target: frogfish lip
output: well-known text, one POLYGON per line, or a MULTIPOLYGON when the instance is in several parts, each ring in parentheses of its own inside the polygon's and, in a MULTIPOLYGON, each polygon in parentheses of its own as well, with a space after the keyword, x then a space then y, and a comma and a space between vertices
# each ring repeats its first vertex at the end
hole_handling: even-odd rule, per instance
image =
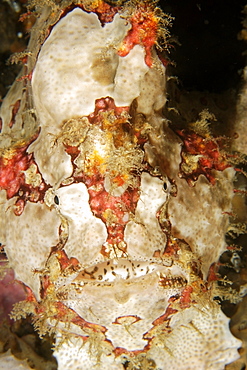
POLYGON ((117 259, 113 259, 95 264, 80 271, 75 280, 75 281, 87 284, 93 283, 97 284, 102 283, 102 285, 109 283, 113 284, 119 281, 128 281, 133 283, 144 277, 156 275, 158 278, 160 285, 167 288, 178 288, 187 285, 189 281, 189 274, 179 264, 171 259, 162 260, 155 258, 142 261, 138 260, 131 260, 127 258, 119 258, 117 259))

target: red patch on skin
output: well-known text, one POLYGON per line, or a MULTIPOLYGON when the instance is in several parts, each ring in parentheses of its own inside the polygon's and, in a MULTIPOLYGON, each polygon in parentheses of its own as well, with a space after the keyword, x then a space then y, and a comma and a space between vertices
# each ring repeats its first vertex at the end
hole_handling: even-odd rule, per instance
POLYGON ((141 320, 141 318, 136 315, 127 315, 125 316, 121 316, 117 318, 116 319, 113 323, 112 321, 113 324, 122 325, 123 325, 124 321, 127 317, 127 319, 129 318, 133 319, 133 322, 130 324, 128 325, 131 325, 141 320))
POLYGON ((46 298, 47 296, 48 294, 49 296, 49 290, 47 293, 48 288, 53 284, 51 283, 48 275, 43 275, 45 276, 41 276, 40 280, 41 282, 41 286, 40 295, 42 299, 46 298))
MULTIPOLYGON (((87 328, 92 330, 95 332, 100 332, 104 333, 108 330, 103 326, 88 322, 81 317, 72 309, 68 307, 63 303, 58 300, 49 301, 51 302, 47 308, 47 299, 44 298, 51 296, 50 288, 52 289, 53 284, 50 280, 49 275, 44 275, 41 280, 41 296, 44 301, 38 302, 34 295, 32 291, 29 287, 25 287, 26 293, 26 302, 32 302, 35 313, 34 315, 34 319, 42 318, 48 309, 50 310, 51 318, 65 323, 71 322, 76 325, 81 327, 83 329, 87 328)), ((85 340, 89 337, 84 337, 85 340)))
POLYGON ((110 209, 113 213, 115 217, 118 224, 124 225, 129 221, 124 221, 123 218, 125 214, 130 212, 134 212, 137 202, 139 198, 138 189, 131 189, 127 190, 120 196, 114 196, 110 194, 102 187, 99 191, 91 190, 89 187, 88 190, 90 197, 90 206, 93 212, 96 216, 102 218, 103 222, 107 222, 107 216, 104 216, 104 212, 110 209))
POLYGON ((79 151, 78 147, 74 146, 67 146, 66 148, 66 152, 71 156, 72 160, 73 162, 80 153, 80 149, 79 151))
POLYGON ((241 249, 239 248, 242 248, 237 245, 233 245, 235 244, 227 246, 227 250, 234 251, 240 251, 241 249))
POLYGON ((125 219, 124 216, 127 214, 134 213, 139 199, 139 193, 138 188, 132 189, 128 189, 120 196, 114 196, 110 194, 105 190, 104 185, 104 179, 97 176, 92 177, 88 178, 84 181, 88 188, 90 198, 89 203, 92 211, 94 215, 100 218, 106 224, 108 232, 108 237, 107 241, 111 244, 115 244, 123 241, 124 234, 124 230, 125 226, 129 220, 129 218, 125 219), (98 185, 95 188, 94 185, 98 185))
POLYGON ((27 80, 31 81, 32 80, 32 76, 33 72, 32 70, 29 74, 21 76, 21 77, 16 79, 16 81, 21 82, 19 81, 27 80))
MULTIPOLYGON (((140 176, 136 176, 137 183, 139 183, 135 189, 128 187, 121 196, 115 196, 106 191, 104 185, 104 177, 100 172, 100 165, 104 162, 104 158, 95 158, 94 162, 88 166, 87 171, 74 175, 74 182, 83 182, 87 187, 90 199, 89 204, 93 214, 104 222, 107 228, 108 234, 107 242, 110 244, 118 244, 123 241, 124 235, 124 230, 125 226, 129 220, 129 214, 134 214, 139 198, 139 194, 140 176)), ((101 129, 107 132, 111 132, 116 147, 123 145, 121 140, 125 140, 124 134, 129 134, 130 128, 130 124, 128 120, 129 116, 129 107, 117 107, 113 99, 109 97, 96 99, 94 112, 87 116, 90 124, 100 125, 101 129)), ((111 179, 112 186, 116 188, 123 186, 126 182, 125 174, 118 174, 111 179)), ((71 146, 67 146, 66 151, 71 157, 74 168, 76 168, 74 162, 80 151, 77 147, 71 146)))
MULTIPOLYGON (((163 55, 162 54, 161 52, 157 51, 157 54, 160 60, 164 66, 165 67, 169 66, 167 65, 172 65, 172 62, 167 58, 163 55)), ((169 45, 167 46, 172 47, 172 45, 169 45)))
POLYGON ((247 196, 247 191, 238 189, 233 189, 234 194, 235 193, 239 193, 239 194, 247 196))
MULTIPOLYGON (((82 328, 83 329, 90 329, 95 332, 99 332, 104 333, 108 330, 105 327, 100 325, 88 322, 78 315, 75 311, 71 309, 61 302, 57 301, 53 303, 53 310, 54 314, 51 318, 57 320, 57 321, 66 323, 70 322, 82 328)), ((35 300, 35 307, 36 315, 33 316, 43 316, 47 309, 47 308, 44 303, 40 302, 40 303, 35 300)), ((44 295, 45 296, 49 296, 49 293, 44 295)), ((50 285, 50 283, 47 287, 47 289, 50 285)), ((85 337, 86 340, 89 337, 85 337)))
POLYGON ((19 17, 19 21, 22 22, 23 22, 28 18, 34 15, 33 14, 31 11, 27 11, 29 12, 24 13, 19 17))
POLYGON ((27 154, 26 150, 29 144, 21 148, 13 149, 11 153, 1 157, 0 160, 0 171, 1 175, 0 180, 0 188, 6 190, 8 199, 12 198, 13 196, 17 194, 21 186, 21 185, 25 183, 25 177, 23 171, 27 170, 31 164, 32 160, 32 154, 27 154))
POLYGON ((70 321, 74 324, 80 326, 82 329, 87 328, 92 330, 95 332, 99 332, 104 333, 108 330, 105 327, 100 325, 88 322, 81 317, 74 311, 62 303, 58 301, 56 305, 59 312, 60 313, 54 317, 60 320, 61 321, 68 322, 68 314, 74 314, 74 316, 70 321), (65 317, 64 321, 63 317, 65 317))
POLYGON ((42 180, 41 184, 37 187, 33 187, 32 185, 24 183, 20 185, 20 187, 18 191, 18 198, 15 204, 15 208, 14 211, 15 215, 19 216, 21 215, 23 211, 27 201, 29 201, 33 203, 42 202, 43 202, 44 197, 45 193, 50 186, 46 185, 43 179, 42 180))
POLYGON ((118 117, 124 112, 128 113, 129 112, 129 108, 128 106, 124 107, 118 107, 116 106, 113 98, 107 97, 105 98, 101 98, 96 100, 95 103, 95 108, 94 112, 89 115, 88 118, 90 123, 93 124, 97 124, 101 123, 102 119, 102 113, 107 112, 113 111, 116 117, 118 117))
POLYGON ((173 256, 173 257, 178 255, 178 251, 180 251, 179 240, 174 238, 172 238, 168 235, 167 234, 168 238, 164 253, 164 256, 169 256, 167 257, 173 256))
POLYGON ((30 288, 27 286, 25 286, 25 290, 27 295, 26 300, 28 302, 32 302, 37 303, 36 297, 35 296, 31 289, 32 288, 30 288))
MULTIPOLYGON (((55 301, 57 302, 54 302, 53 310, 54 314, 52 318, 61 322, 62 322, 66 323, 71 322, 76 325, 79 326, 83 329, 87 328, 92 330, 95 332, 100 332, 104 333, 108 330, 105 327, 100 325, 88 322, 81 317, 72 309, 68 307, 63 303, 59 301, 55 301)), ((38 303, 36 300, 35 304, 36 308, 36 313, 38 316, 43 314, 46 310, 47 309, 43 303, 38 303)), ((46 289, 52 284, 45 284, 47 285, 46 289)), ((48 294, 44 294, 44 296, 49 296, 49 291, 48 294)), ((45 292, 45 288, 44 286, 44 290, 45 292)))
POLYGON ((224 155, 220 149, 221 139, 213 138, 205 138, 197 134, 193 131, 187 130, 177 130, 178 135, 181 137, 184 143, 181 151, 182 162, 180 166, 181 172, 181 177, 185 178, 189 185, 193 186, 195 181, 198 179, 199 175, 203 174, 208 179, 211 184, 215 184, 216 180, 212 173, 212 170, 222 171, 231 166, 224 155), (193 156, 198 156, 197 161, 190 166, 190 157, 186 158, 186 154, 193 156))
POLYGON ((25 201, 22 199, 18 199, 15 204, 14 213, 16 216, 20 216, 23 212, 25 205, 25 201))
POLYGON ((20 216, 24 209, 26 202, 29 201, 35 203, 39 201, 43 202, 44 195, 47 190, 50 186, 45 183, 37 167, 36 173, 41 176, 40 185, 35 187, 31 184, 27 184, 24 171, 28 170, 28 169, 32 164, 36 165, 32 153, 30 154, 27 153, 27 149, 32 142, 37 138, 37 134, 30 142, 22 147, 14 147, 10 149, 5 150, 0 158, 0 189, 6 190, 7 196, 7 200, 15 196, 19 196, 16 201, 14 211, 15 215, 20 216))
POLYGON ((101 0, 100 0, 98 1, 97 2, 97 6, 93 7, 94 6, 90 7, 90 11, 96 13, 100 21, 102 26, 107 23, 112 22, 115 15, 118 11, 119 11, 120 7, 115 7, 108 4, 101 0))
MULTIPOLYGON (((173 315, 177 313, 179 311, 176 309, 172 308, 172 304, 171 302, 167 308, 166 307, 165 313, 152 322, 153 326, 148 332, 144 334, 143 339, 147 339, 148 341, 148 345, 144 348, 150 348, 152 341, 157 335, 157 326, 162 325, 162 332, 165 333, 170 333, 171 331, 170 325, 170 321, 173 315)), ((170 302, 176 301, 177 297, 171 297, 169 301, 170 302)))
POLYGON ((189 286, 185 287, 180 298, 180 306, 182 309, 189 308, 192 302, 191 297, 191 295, 193 291, 193 287, 192 286, 189 286))
POLYGON ((209 282, 217 281, 219 280, 218 269, 219 267, 217 263, 214 263, 210 266, 207 278, 208 283, 209 282))
MULTIPOLYGON (((66 16, 67 14, 76 8, 80 8, 84 11, 89 13, 93 12, 97 15, 102 26, 103 26, 107 23, 108 23, 112 22, 115 15, 121 8, 122 7, 113 6, 101 0, 97 0, 99 1, 90 2, 93 4, 75 4, 77 3, 72 4, 61 11, 59 20, 66 16)), ((57 22, 49 29, 51 30, 58 22, 57 22)))
POLYGON ((172 308, 170 304, 167 308, 165 313, 155 320, 152 324, 155 326, 162 324, 167 321, 169 324, 170 318, 171 320, 171 315, 172 315, 179 311, 177 310, 172 308))
POLYGON ((128 355, 130 357, 134 357, 142 353, 144 353, 148 351, 149 347, 149 345, 146 345, 143 350, 137 350, 131 351, 127 350, 124 348, 120 347, 116 347, 113 352, 114 352, 115 356, 117 357, 124 354, 128 355))
MULTIPOLYGON (((107 242, 112 245, 117 244, 118 244, 124 240, 124 231, 125 225, 120 224, 114 225, 107 225, 107 229, 108 233, 107 242)), ((126 248, 121 250, 124 252, 126 252, 126 248)), ((102 252, 105 253, 105 249, 103 248, 102 252)), ((107 256, 107 253, 106 254, 107 256)))
POLYGON ((59 250, 61 251, 56 252, 56 255, 60 264, 61 270, 63 271, 66 269, 72 269, 75 271, 80 268, 80 266, 79 261, 75 258, 74 257, 68 258, 67 254, 63 250, 59 250))
POLYGON ((13 106, 12 111, 12 117, 10 122, 9 123, 9 127, 12 128, 15 122, 15 117, 18 112, 18 111, 20 107, 21 100, 17 100, 15 104, 13 105, 11 106, 13 106))
POLYGON ((145 3, 139 3, 134 13, 129 20, 132 26, 132 27, 128 32, 124 40, 122 45, 118 51, 118 55, 122 57, 128 55, 135 45, 142 45, 145 49, 146 54, 145 58, 145 62, 148 67, 152 67, 153 63, 152 54, 151 56, 153 46, 156 44, 158 38, 159 20, 155 13, 155 8, 151 4, 145 3))

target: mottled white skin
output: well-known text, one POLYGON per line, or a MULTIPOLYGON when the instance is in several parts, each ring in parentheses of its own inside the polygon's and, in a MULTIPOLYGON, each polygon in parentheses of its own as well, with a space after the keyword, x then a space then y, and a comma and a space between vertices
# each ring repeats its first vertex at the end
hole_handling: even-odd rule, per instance
POLYGON ((73 293, 74 299, 69 298, 65 303, 75 310, 81 317, 90 322, 95 322, 107 328, 106 337, 113 343, 114 347, 122 347, 130 350, 143 349, 148 341, 142 339, 143 335, 152 328, 152 323, 157 317, 161 316, 168 306, 168 300, 170 295, 180 291, 181 289, 164 290, 158 283, 159 279, 157 273, 152 273, 142 277, 131 280, 124 280, 119 277, 113 284, 104 286, 105 285, 98 286, 90 284, 83 287, 81 294, 73 293), (125 318, 119 319, 119 324, 115 323, 118 318, 131 315, 140 318, 139 322, 132 318, 125 318))
MULTIPOLYGON (((165 333, 161 341, 157 340, 151 348, 146 354, 146 359, 155 359, 156 365, 156 369, 163 370, 177 369, 182 370, 225 370, 225 364, 239 358, 236 349, 240 342, 232 336, 228 327, 228 320, 222 312, 218 305, 212 303, 211 306, 202 307, 198 306, 185 310, 178 316, 175 315, 171 322, 174 330, 169 334, 164 330, 165 333), (225 345, 226 341, 230 347, 226 350, 225 345), (177 317, 181 322, 176 321, 177 317)), ((89 350, 89 342, 82 346, 82 342, 80 338, 75 337, 67 344, 63 344, 55 350, 55 355, 58 361, 59 366, 59 370, 67 370, 69 367, 78 370, 92 370, 90 369, 104 370, 109 369, 124 370, 123 366, 120 362, 127 358, 130 362, 137 363, 135 357, 130 358, 125 355, 120 356, 115 359, 111 356, 104 356, 107 351, 107 347, 102 349, 103 354, 100 363, 97 358, 97 350, 93 344, 89 350), (90 357, 87 356, 90 351, 90 357)))
POLYGON ((50 209, 44 204, 27 203, 25 208, 21 216, 15 216, 13 209, 14 206, 6 208, 6 243, 5 250, 7 254, 10 265, 14 268, 16 280, 17 279, 23 282, 32 289, 37 298, 39 298, 40 282, 39 274, 34 272, 35 269, 40 270, 44 268, 52 246, 56 246, 59 241, 59 235, 58 230, 60 223, 60 218, 54 209, 50 209))
POLYGON ((138 102, 137 111, 145 115, 148 119, 153 120, 157 119, 162 122, 164 121, 159 114, 154 114, 163 108, 166 102, 166 96, 164 92, 166 91, 166 87, 165 68, 159 59, 155 52, 153 56, 155 67, 149 69, 140 82, 140 93, 137 102, 138 102))
MULTIPOLYGON (((142 349, 148 342, 142 338, 147 331, 151 330, 153 321, 164 313, 168 305, 168 299, 181 291, 182 288, 172 289, 162 287, 158 284, 160 271, 164 276, 182 276, 188 280, 189 278, 180 266, 173 265, 169 267, 168 260, 166 265, 146 257, 147 261, 138 267, 138 262, 123 259, 112 261, 110 265, 102 264, 97 265, 98 269, 94 276, 95 280, 89 280, 79 275, 72 284, 76 284, 76 290, 71 286, 66 284, 66 279, 62 283, 62 287, 65 283, 68 295, 64 303, 87 321, 94 322, 107 328, 106 337, 116 347, 122 347, 128 350, 142 349), (135 316, 141 319, 135 322, 135 316), (127 268, 131 272, 126 274, 127 268), (105 268, 108 272, 103 274, 105 268), (141 271, 143 267, 144 275, 141 271), (103 279, 98 276, 103 275, 103 279), (114 275, 110 274, 114 271, 114 275), (119 323, 115 323, 118 319, 119 323)), ((146 357, 154 359, 159 369, 166 370, 173 368, 187 370, 196 368, 203 369, 223 370, 226 363, 238 358, 236 350, 239 346, 239 341, 232 337, 228 328, 228 320, 221 311, 219 306, 212 302, 205 309, 201 304, 183 310, 172 318, 170 325, 173 329, 172 333, 160 337, 158 333, 160 329, 158 325, 157 330, 157 346, 152 346, 146 357), (228 350, 224 350, 227 342, 228 350)), ((87 344, 80 349, 80 340, 74 339, 75 346, 65 345, 55 351, 59 364, 59 370, 77 364, 78 369, 89 370, 93 366, 102 370, 108 366, 113 366, 117 369, 123 369, 118 360, 114 361, 111 355, 107 360, 103 354, 101 360, 97 366, 97 349, 92 345, 90 352, 87 344), (78 364, 83 360, 83 368, 78 364), (75 357, 75 348, 79 350, 75 357)), ((153 178, 147 172, 142 174, 140 203, 137 207, 137 214, 141 208, 149 207, 149 217, 142 221, 145 226, 151 223, 155 236, 159 231, 160 227, 156 222, 156 214, 159 208, 167 198, 167 194, 162 193, 163 182, 157 178, 153 178), (154 180, 153 194, 149 194, 150 183, 154 180), (160 198, 162 194, 162 204, 160 198)), ((81 208, 81 204, 71 201, 71 196, 68 197, 68 203, 63 204, 63 196, 70 193, 70 186, 59 189, 65 192, 58 197, 61 202, 60 208, 66 216, 76 215, 81 208), (66 213, 65 209, 70 203, 72 207, 66 213)), ((88 335, 87 331, 81 331, 73 326, 70 331, 82 335, 88 335)), ((152 233, 150 233, 150 245, 152 245, 152 233)), ((97 341, 103 346, 102 338, 97 341)), ((94 266, 86 271, 93 271, 94 266)), ((83 211, 87 212, 87 205, 83 211)), ((143 255, 138 256, 143 260, 143 255)), ((135 234, 132 239, 136 240, 135 234)))
POLYGON ((183 310, 180 315, 175 315, 171 321, 171 326, 174 328, 170 335, 164 338, 163 349, 161 345, 153 346, 149 352, 150 356, 157 359, 156 363, 158 368, 164 370, 174 369, 185 370, 224 370, 226 364, 238 358, 238 354, 236 350, 239 345, 239 341, 234 338, 231 333, 228 326, 229 321, 223 313, 218 305, 213 302, 203 307, 199 305, 183 310), (226 342, 229 345, 226 350, 226 342))
POLYGON ((95 279, 91 280, 80 276, 73 282, 83 282, 86 284, 79 290, 79 286, 75 292, 71 291, 64 303, 75 310, 79 315, 89 322, 94 322, 107 328, 106 337, 113 343, 114 347, 122 347, 129 350, 142 349, 147 344, 147 340, 143 340, 143 335, 152 328, 153 321, 164 313, 168 305, 168 300, 170 296, 181 292, 182 287, 175 288, 163 287, 159 284, 160 275, 170 277, 180 277, 189 280, 188 274, 177 264, 175 263, 169 267, 164 265, 160 260, 154 259, 144 263, 126 259, 117 259, 109 265, 102 266, 108 272, 102 273, 100 264, 99 269, 94 275, 95 279), (97 280, 99 274, 104 277, 97 280), (128 316, 138 317, 138 320, 128 316))
POLYGON ((117 49, 130 27, 119 15, 115 16, 113 22, 109 23, 102 27, 96 14, 84 12, 77 7, 58 23, 53 29, 49 37, 43 45, 35 67, 32 79, 33 96, 40 124, 42 128, 41 133, 37 141, 29 148, 29 152, 34 151, 35 159, 46 181, 52 185, 60 182, 71 175, 72 169, 69 157, 63 150, 61 142, 54 150, 54 135, 59 134, 62 122, 68 118, 87 115, 93 112, 95 107, 95 100, 102 97, 110 96, 115 99, 116 106, 129 106, 135 97, 139 96, 141 89, 141 82, 148 69, 144 61, 145 50, 137 44, 124 59, 117 55, 117 49))
POLYGON ((97 16, 93 13, 86 13, 77 8, 71 12, 56 25, 42 47, 34 70, 32 79, 33 97, 39 121, 42 129, 38 139, 29 147, 29 152, 34 152, 35 158, 46 181, 51 185, 55 185, 71 175, 72 169, 67 153, 63 152, 62 144, 56 143, 54 148, 54 139, 60 132, 62 122, 72 117, 87 115, 94 111, 95 99, 108 96, 114 98, 116 106, 129 106, 135 98, 138 98, 138 112, 151 116, 153 109, 158 110, 162 108, 166 100, 163 92, 165 88, 164 67, 154 53, 155 68, 149 69, 144 61, 145 51, 141 46, 137 45, 123 58, 118 56, 117 49, 130 27, 128 23, 117 14, 112 22, 107 24, 102 28, 97 16))
POLYGON ((144 172, 141 177, 141 194, 135 212, 135 216, 133 221, 128 222, 125 229, 124 238, 127 244, 129 256, 134 259, 147 258, 153 257, 154 252, 161 249, 161 246, 166 246, 166 236, 162 231, 157 218, 156 215, 160 208, 167 200, 168 196, 163 189, 163 181, 158 178, 153 177, 144 172))
MULTIPOLYGON (((170 179, 175 180, 177 191, 177 197, 171 196, 168 201, 167 213, 172 227, 171 231, 174 236, 184 240, 189 244, 192 250, 201 259, 204 278, 206 278, 211 264, 217 261, 226 248, 225 235, 228 229, 229 223, 229 218, 228 213, 232 211, 233 189, 233 184, 235 173, 234 168, 229 168, 221 172, 217 171, 214 172, 216 180, 215 185, 210 184, 208 180, 201 174, 193 187, 189 186, 185 178, 181 178, 179 175, 181 159, 181 143, 179 138, 174 135, 166 126, 164 134, 158 135, 156 131, 150 135, 152 145, 149 143, 145 144, 145 150, 149 163, 153 166, 160 166, 162 173, 166 174, 170 179)), ((158 119, 154 123, 159 127, 158 119)))
POLYGON ((234 174, 234 170, 231 168, 216 174, 217 182, 213 187, 204 176, 200 176, 194 187, 190 188, 185 179, 176 178, 178 193, 176 198, 171 198, 168 207, 169 218, 172 224, 172 231, 175 236, 185 240, 188 242, 193 251, 201 258, 202 264, 202 271, 206 279, 208 271, 211 264, 217 261, 226 248, 225 235, 227 231, 229 223, 229 215, 223 212, 231 212, 231 202, 234 194, 232 188, 234 174))
POLYGON ((30 146, 28 150, 30 153, 34 151, 35 160, 39 167, 42 173, 44 180, 49 184, 53 186, 59 184, 66 178, 70 177, 72 173, 73 169, 69 155, 65 151, 62 143, 55 144, 55 136, 51 134, 52 129, 47 128, 43 128, 37 140, 32 144, 30 146))
MULTIPOLYGON (((70 369, 83 370, 110 370, 123 370, 123 366, 121 363, 121 358, 117 359, 115 357, 113 354, 109 354, 109 349, 106 347, 102 356, 100 360, 98 359, 93 347, 88 343, 82 345, 82 341, 80 338, 74 337, 67 343, 63 343, 55 350, 54 354, 58 362, 58 366, 59 370, 66 370, 70 369), (92 352, 92 356, 88 356, 88 352, 92 352)), ((62 339, 58 337, 58 344, 62 339)))
POLYGON ((89 205, 89 195, 86 187, 84 183, 74 184, 60 188, 56 191, 59 201, 59 205, 56 206, 57 210, 64 216, 68 223, 68 241, 66 242, 65 249, 66 253, 78 259, 84 265, 89 265, 99 261, 100 251, 104 242, 106 241, 107 235, 106 225, 98 218, 93 215, 89 205))
POLYGON ((34 102, 39 113, 42 125, 49 126, 48 117, 58 125, 63 121, 74 116, 80 116, 87 115, 94 111, 94 102, 98 97, 110 96, 114 99, 117 106, 129 106, 134 99, 140 95, 140 84, 148 68, 144 61, 144 49, 140 46, 135 46, 125 58, 119 57, 117 53, 117 49, 130 27, 127 21, 115 15, 113 22, 108 23, 102 28, 96 13, 86 13, 77 7, 58 23, 54 28, 42 48, 37 61, 32 80, 34 102), (54 98, 57 98, 54 106, 54 98))

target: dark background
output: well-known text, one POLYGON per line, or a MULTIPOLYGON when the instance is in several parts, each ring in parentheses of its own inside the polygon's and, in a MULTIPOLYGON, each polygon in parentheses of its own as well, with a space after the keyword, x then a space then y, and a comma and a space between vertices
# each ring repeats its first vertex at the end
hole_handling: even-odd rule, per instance
POLYGON ((244 6, 247 2, 242 0, 206 0, 202 1, 198 0, 169 0, 160 2, 162 9, 175 17, 171 31, 173 36, 177 39, 181 46, 174 44, 174 50, 171 49, 171 59, 176 62, 176 67, 173 71, 181 81, 184 89, 205 90, 217 92, 231 88, 235 88, 239 83, 245 62, 245 58, 243 54, 246 49, 246 43, 242 40, 238 40, 241 36, 240 33, 243 28, 243 23, 244 16, 243 12, 244 6))

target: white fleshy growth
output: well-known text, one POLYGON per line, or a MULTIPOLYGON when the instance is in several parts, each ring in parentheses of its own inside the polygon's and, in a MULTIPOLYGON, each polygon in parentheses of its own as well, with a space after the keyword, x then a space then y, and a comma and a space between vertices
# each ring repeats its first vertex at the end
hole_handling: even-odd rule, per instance
MULTIPOLYGON (((154 328, 151 332, 149 336, 153 336, 152 347, 145 353, 145 357, 141 354, 134 357, 123 354, 122 356, 114 358, 111 354, 106 341, 102 341, 104 335, 95 333, 86 343, 82 343, 82 339, 74 337, 72 341, 63 343, 54 353, 59 365, 59 370, 64 370, 70 368, 75 368, 79 370, 91 370, 93 365, 97 370, 105 370, 109 365, 111 369, 125 369, 121 363, 128 362, 142 366, 144 358, 152 361, 155 365, 154 369, 165 370, 175 369, 184 370, 224 370, 226 364, 238 358, 237 348, 239 347, 240 342, 231 335, 227 319, 217 304, 211 302, 210 306, 206 305, 204 306, 199 305, 183 310, 180 314, 173 316, 170 323, 172 330, 168 331, 166 321, 163 326, 154 328), (108 359, 104 356, 108 351, 108 359), (227 342, 228 346, 224 346, 227 342)), ((129 337, 128 346, 137 342, 136 336, 141 333, 137 325, 141 320, 136 322, 134 317, 127 317, 122 319, 122 326, 120 321, 112 325, 114 330, 107 331, 107 338, 114 334, 118 343, 125 342, 129 337)), ((155 310, 163 310, 165 302, 161 301, 149 307, 155 310)), ((153 294, 152 289, 148 290, 151 295, 148 300, 152 302, 153 294)), ((106 299, 101 303, 101 307, 105 305, 106 299)), ((62 340, 58 334, 58 343, 62 340)), ((147 328, 150 323, 145 322, 147 328)), ((146 308, 146 303, 142 302, 146 308)))
POLYGON ((141 93, 137 100, 138 104, 137 111, 149 117, 153 115, 155 111, 158 111, 164 107, 166 100, 166 96, 165 94, 166 88, 165 67, 161 63, 157 55, 153 55, 157 67, 149 69, 143 78, 140 85, 141 89, 141 93))
MULTIPOLYGON (((117 362, 114 356, 107 353, 107 345, 105 349, 104 348, 100 360, 97 356, 97 352, 95 353, 93 346, 89 343, 84 343, 80 337, 74 337, 67 343, 63 343, 59 345, 54 354, 58 362, 58 366, 59 370, 69 370, 67 369, 76 370, 110 370, 124 370, 123 366, 120 361, 120 358, 117 362), (91 352, 92 356, 88 356, 89 352, 91 352)), ((62 338, 58 338, 58 344, 61 340, 63 342, 62 338)))
POLYGON ((144 172, 141 177, 141 192, 135 213, 134 221, 131 221, 126 225, 124 237, 128 247, 128 252, 133 259, 152 257, 155 251, 160 249, 166 245, 166 236, 162 231, 156 215, 160 208, 166 201, 168 197, 163 188, 163 181, 158 178, 153 177, 144 172))
POLYGON ((102 28, 96 13, 87 13, 78 8, 76 8, 60 21, 53 29, 49 37, 43 45, 37 61, 32 80, 34 100, 42 125, 49 126, 51 119, 58 125, 63 121, 74 116, 81 116, 93 113, 95 100, 102 97, 110 96, 114 98, 116 106, 129 106, 134 99, 140 95, 140 84, 148 70, 144 60, 144 49, 140 46, 135 46, 125 58, 119 57, 116 50, 130 27, 128 23, 118 15, 115 15, 113 22, 108 23, 102 28))
POLYGON ((44 267, 52 247, 58 244, 59 240, 59 231, 60 219, 54 208, 50 210, 43 204, 28 203, 25 208, 21 216, 16 216, 14 213, 14 206, 8 208, 6 212, 6 246, 5 248, 11 267, 15 270, 15 278, 23 282, 33 290, 37 298, 39 297, 40 281, 39 274, 34 272, 36 269, 41 271, 44 267))
POLYGON ((35 159, 42 173, 44 180, 49 184, 53 186, 61 183, 65 179, 71 176, 73 169, 70 157, 65 151, 62 143, 55 143, 55 138, 54 134, 51 134, 52 130, 51 128, 43 127, 38 138, 34 143, 29 146, 29 152, 34 152, 35 159))
POLYGON ((57 208, 61 214, 65 217, 68 223, 68 231, 69 237, 65 247, 66 252, 76 258, 84 265, 91 263, 100 255, 100 251, 104 242, 106 241, 107 233, 104 223, 98 218, 93 215, 89 205, 89 195, 85 184, 79 183, 60 188, 56 191, 59 201, 57 208))
MULTIPOLYGON (((72 169, 68 156, 64 151, 62 144, 54 142, 64 120, 73 117, 87 115, 93 112, 95 107, 95 100, 104 97, 110 96, 114 98, 116 106, 129 106, 145 89, 145 95, 151 88, 141 83, 148 70, 144 60, 145 50, 137 44, 124 59, 118 56, 117 49, 130 27, 119 15, 115 15, 113 22, 109 23, 102 27, 96 14, 83 12, 80 8, 76 8, 62 19, 53 29, 41 49, 34 71, 32 79, 33 97, 39 120, 42 129, 39 138, 29 147, 29 152, 34 152, 35 159, 46 181, 53 186, 71 175, 72 169)), ((150 106, 154 105, 152 100, 150 106)))
POLYGON ((192 249, 202 260, 202 270, 206 279, 209 268, 212 263, 217 261, 226 248, 225 236, 229 223, 229 218, 227 213, 231 211, 231 203, 233 196, 232 184, 234 172, 231 168, 217 174, 218 181, 214 186, 210 185, 208 181, 204 176, 200 176, 194 187, 190 188, 185 179, 176 178, 176 182, 178 187, 177 193, 177 197, 171 198, 168 207, 168 212, 174 234, 176 236, 187 241, 192 249))
POLYGON ((156 341, 156 346, 153 346, 149 352, 151 357, 156 359, 156 364, 158 369, 167 370, 171 369, 188 370, 224 370, 226 364, 238 358, 237 348, 239 347, 239 341, 231 335, 228 325, 229 319, 226 318, 217 304, 211 303, 211 306, 197 306, 186 309, 178 315, 174 316, 171 321, 172 333, 165 338, 163 344, 156 341), (226 342, 228 346, 225 346, 226 342))
POLYGON ((124 263, 124 258, 119 264, 121 264, 121 273, 119 273, 118 261, 109 266, 109 276, 111 272, 115 278, 111 283, 109 278, 105 283, 100 284, 103 279, 88 281, 80 275, 75 279, 74 283, 83 281, 85 285, 73 292, 72 289, 64 303, 70 307, 88 322, 96 322, 107 329, 106 338, 111 341, 114 347, 121 347, 128 350, 143 349, 147 343, 147 339, 143 339, 145 333, 152 328, 152 324, 155 319, 164 313, 168 305, 168 300, 171 296, 181 292, 183 284, 177 287, 162 287, 159 283, 160 273, 162 276, 179 277, 185 279, 184 273, 178 264, 170 267, 165 267, 155 261, 150 261, 147 267, 145 266, 132 261, 124 263), (143 276, 138 276, 141 271, 143 268, 143 276), (129 272, 126 278, 125 271, 129 272), (146 305, 148 296, 149 302, 146 305))

